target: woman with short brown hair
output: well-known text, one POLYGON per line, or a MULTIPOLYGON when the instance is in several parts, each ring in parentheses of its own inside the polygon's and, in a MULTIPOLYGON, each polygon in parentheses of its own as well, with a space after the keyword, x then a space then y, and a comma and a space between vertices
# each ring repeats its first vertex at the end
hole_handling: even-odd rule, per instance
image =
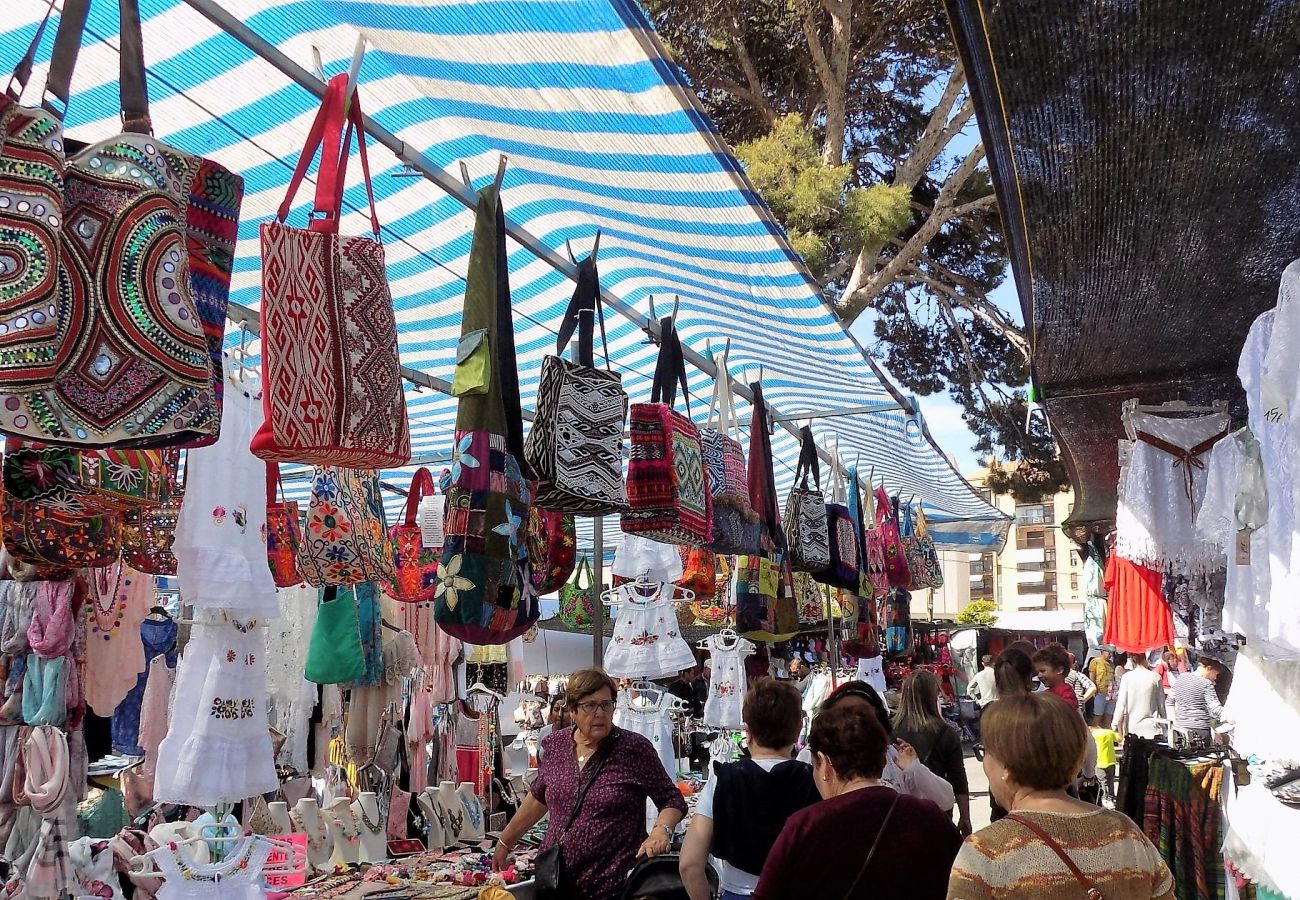
POLYGON ((657 856, 667 852, 676 828, 686 812, 685 802, 648 739, 612 725, 618 686, 602 669, 590 668, 571 675, 567 688, 567 705, 573 716, 573 726, 556 731, 544 740, 538 773, 520 810, 503 831, 492 864, 501 870, 519 839, 549 811, 549 827, 540 849, 560 846, 563 865, 562 896, 576 900, 608 900, 619 897, 636 858, 657 856), (645 825, 647 798, 660 812, 648 836, 645 825), (574 810, 581 787, 591 782, 576 816, 574 810))
POLYGON ((1082 765, 1091 739, 1077 709, 1043 693, 1001 698, 986 709, 980 723, 986 753, 983 763, 992 795, 1010 814, 971 836, 959 851, 950 879, 947 900, 984 900, 995 897, 1009 900, 1075 896, 1095 888, 1108 900, 1175 900, 1171 873, 1149 840, 1125 815, 1071 798, 1066 791, 1082 765))
POLYGON ((791 816, 768 857, 753 897, 762 900, 810 897, 861 900, 876 897, 942 900, 950 867, 962 840, 949 818, 931 802, 900 793, 881 780, 890 739, 874 714, 861 704, 838 704, 817 714, 808 737, 814 761, 815 783, 824 800, 791 816))

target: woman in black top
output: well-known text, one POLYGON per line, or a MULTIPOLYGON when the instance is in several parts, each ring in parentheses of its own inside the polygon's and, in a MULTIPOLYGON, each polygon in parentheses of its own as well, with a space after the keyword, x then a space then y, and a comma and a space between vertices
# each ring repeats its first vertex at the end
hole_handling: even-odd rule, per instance
POLYGON ((908 743, 915 749, 918 759, 932 771, 947 780, 953 789, 959 814, 958 827, 964 837, 972 832, 969 799, 969 788, 960 738, 956 730, 943 719, 939 712, 939 683, 937 677, 929 671, 918 669, 910 674, 903 683, 898 711, 893 722, 894 736, 908 743))

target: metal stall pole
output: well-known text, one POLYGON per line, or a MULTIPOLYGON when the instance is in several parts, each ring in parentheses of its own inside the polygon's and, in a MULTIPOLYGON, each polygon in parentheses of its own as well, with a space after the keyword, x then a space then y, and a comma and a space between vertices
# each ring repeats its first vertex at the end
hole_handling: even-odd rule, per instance
POLYGON ((603 643, 605 620, 605 608, 601 597, 605 589, 603 557, 604 550, 603 516, 598 516, 594 518, 593 551, 593 574, 595 599, 592 605, 593 666, 603 667, 603 643))

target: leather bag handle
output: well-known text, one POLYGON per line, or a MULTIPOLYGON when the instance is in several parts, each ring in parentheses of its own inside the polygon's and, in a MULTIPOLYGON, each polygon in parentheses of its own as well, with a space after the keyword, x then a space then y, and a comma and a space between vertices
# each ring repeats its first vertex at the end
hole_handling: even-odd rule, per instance
POLYGON ((404 516, 404 524, 408 527, 414 527, 416 523, 416 517, 420 503, 427 496, 432 496, 435 492, 434 482, 429 468, 421 467, 414 474, 409 489, 405 505, 404 516))

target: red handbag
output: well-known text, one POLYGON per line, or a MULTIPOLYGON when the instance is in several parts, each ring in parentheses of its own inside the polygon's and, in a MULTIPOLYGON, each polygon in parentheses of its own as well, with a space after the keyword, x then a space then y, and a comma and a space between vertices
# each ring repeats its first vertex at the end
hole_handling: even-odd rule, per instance
POLYGON ((683 573, 677 584, 694 592, 696 601, 706 601, 711 599, 717 589, 716 570, 716 557, 711 550, 697 547, 682 547, 683 573))
POLYGON ((280 588, 295 586, 304 582, 297 563, 301 544, 301 522, 298 503, 282 500, 283 486, 280 480, 278 464, 268 463, 266 467, 267 486, 266 515, 266 539, 268 563, 276 586, 280 588))
POLYGON ((403 521, 388 529, 394 563, 394 574, 386 583, 386 591, 395 600, 402 602, 421 602, 433 600, 437 584, 437 576, 441 547, 424 547, 423 530, 417 522, 417 515, 422 499, 435 493, 435 487, 430 471, 422 466, 414 473, 407 497, 403 521))
POLYGON ((567 582, 574 571, 576 559, 576 531, 574 517, 570 514, 547 510, 534 506, 530 510, 530 522, 527 535, 527 543, 530 566, 530 577, 533 588, 539 596, 559 591, 567 582))
POLYGON ((904 546, 901 539, 898 521, 893 502, 882 485, 874 490, 876 513, 876 521, 887 576, 890 586, 906 588, 911 583, 911 575, 908 565, 904 546))
POLYGON ((351 97, 346 137, 343 128, 347 76, 332 79, 275 221, 261 226, 263 281, 261 312, 265 420, 251 441, 252 453, 265 460, 362 469, 379 469, 405 465, 411 457, 408 419, 399 364, 396 327, 371 184, 358 94, 351 97), (364 181, 369 195, 373 237, 342 237, 337 232, 347 157, 353 131, 358 137, 364 181), (308 230, 285 225, 291 202, 318 148, 322 154, 313 218, 308 230))

